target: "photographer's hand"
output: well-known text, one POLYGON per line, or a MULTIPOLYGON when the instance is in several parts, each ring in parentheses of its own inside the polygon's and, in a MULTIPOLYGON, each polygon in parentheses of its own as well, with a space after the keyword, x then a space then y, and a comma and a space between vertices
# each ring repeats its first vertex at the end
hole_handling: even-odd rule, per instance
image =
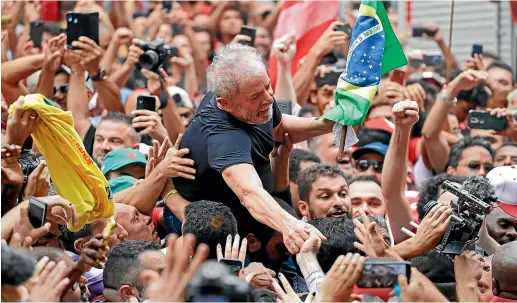
POLYGON ((19 234, 20 239, 23 239, 23 243, 27 243, 31 245, 37 241, 42 237, 50 232, 51 223, 45 223, 42 227, 36 228, 33 227, 29 219, 28 207, 25 205, 20 206, 20 219, 13 229, 13 239, 15 234, 19 234))
POLYGON ((163 68, 160 68, 159 72, 160 72, 160 75, 156 73, 150 71, 146 69, 142 69, 141 71, 143 75, 147 80, 147 88, 150 94, 159 98, 161 93, 164 88, 165 82, 168 78, 167 74, 163 68), (164 79, 160 79, 160 76, 161 75, 164 79))
POLYGON ((495 109, 487 109, 487 111, 489 111, 492 116, 497 116, 495 117, 500 118, 505 117, 507 122, 506 127, 503 131, 500 131, 496 132, 496 135, 501 135, 507 137, 508 137, 513 141, 517 141, 517 122, 512 114, 505 108, 497 108, 495 109))
POLYGON ((139 128, 144 129, 138 133, 142 136, 149 136, 154 139, 160 142, 164 141, 165 137, 167 137, 167 132, 162 123, 161 118, 155 111, 143 110, 136 110, 131 113, 135 116, 132 121, 133 128, 137 129, 139 128))
POLYGON ((90 76, 91 77, 97 76, 100 70, 100 62, 102 58, 104 50, 92 40, 87 37, 81 36, 78 41, 74 41, 72 44, 76 49, 72 51, 82 58, 82 64, 90 76))
POLYGON ((398 280, 400 287, 400 302, 449 302, 440 292, 433 283, 415 268, 411 268, 411 277, 409 283, 405 275, 399 275, 398 280))

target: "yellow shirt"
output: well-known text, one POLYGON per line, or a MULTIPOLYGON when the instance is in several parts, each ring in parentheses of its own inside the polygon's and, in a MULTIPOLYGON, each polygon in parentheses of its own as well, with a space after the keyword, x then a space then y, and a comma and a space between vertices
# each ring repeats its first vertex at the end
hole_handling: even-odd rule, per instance
MULTIPOLYGON (((24 96, 23 110, 34 110, 39 114, 40 121, 32 135, 33 139, 39 150, 44 156, 53 182, 59 195, 72 203, 78 211, 79 221, 77 226, 73 226, 70 218, 67 226, 70 231, 74 232, 79 230, 86 224, 102 218, 110 218, 114 213, 114 204, 108 182, 96 164, 85 150, 82 140, 75 130, 71 112, 62 110, 52 106, 41 93, 24 96)), ((14 112, 16 104, 12 104, 8 113, 14 112)))

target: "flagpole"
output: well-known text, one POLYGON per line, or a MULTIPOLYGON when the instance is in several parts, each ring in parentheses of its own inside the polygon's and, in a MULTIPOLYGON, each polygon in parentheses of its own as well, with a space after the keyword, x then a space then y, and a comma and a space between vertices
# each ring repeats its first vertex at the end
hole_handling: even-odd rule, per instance
POLYGON ((447 57, 446 66, 446 81, 447 85, 449 83, 451 79, 452 67, 452 39, 453 30, 454 12, 454 0, 451 0, 450 20, 449 39, 449 43, 448 47, 449 49, 449 53, 447 57))
POLYGON ((347 131, 349 126, 347 125, 346 124, 343 128, 341 136, 339 148, 337 160, 340 162, 343 160, 344 149, 346 137, 347 131))

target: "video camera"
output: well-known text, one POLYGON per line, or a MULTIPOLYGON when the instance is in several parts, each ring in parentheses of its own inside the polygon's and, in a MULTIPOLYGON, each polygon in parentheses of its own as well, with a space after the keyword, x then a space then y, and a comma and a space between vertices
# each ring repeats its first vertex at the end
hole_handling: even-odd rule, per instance
MULTIPOLYGON (((450 222, 444 234, 441 239, 440 243, 436 248, 440 253, 450 255, 460 255, 468 246, 476 241, 478 234, 483 222, 484 216, 491 212, 491 205, 472 195, 457 185, 449 181, 444 181, 442 188, 458 197, 458 201, 452 201, 450 205, 453 211, 450 222)), ((436 201, 431 201, 426 204, 423 210, 426 216, 432 208, 438 204, 436 201)))
POLYGON ((173 57, 178 56, 178 52, 177 48, 173 47, 166 46, 162 40, 157 39, 146 43, 141 46, 141 49, 145 52, 139 58, 139 66, 152 72, 159 74, 159 68, 166 64, 169 59, 173 57))
POLYGON ((208 261, 203 264, 190 283, 187 289, 187 302, 249 302, 250 289, 247 283, 241 280, 234 274, 230 270, 228 266, 214 261, 208 261))

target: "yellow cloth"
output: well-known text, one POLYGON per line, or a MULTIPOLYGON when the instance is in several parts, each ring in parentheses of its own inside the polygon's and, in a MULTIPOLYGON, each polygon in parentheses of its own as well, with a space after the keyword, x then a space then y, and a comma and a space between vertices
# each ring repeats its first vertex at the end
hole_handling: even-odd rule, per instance
MULTIPOLYGON (((40 121, 32 136, 39 150, 44 156, 52 179, 58 194, 69 201, 76 207, 79 217, 78 225, 74 226, 70 217, 67 226, 70 231, 74 232, 80 230, 86 223, 90 223, 101 218, 108 218, 114 215, 114 204, 108 182, 98 167, 86 151, 80 137, 75 130, 71 112, 66 112, 53 106, 40 93, 24 96, 23 110, 34 110, 39 114, 40 121)), ((9 108, 9 114, 15 110, 16 103, 9 108)))

